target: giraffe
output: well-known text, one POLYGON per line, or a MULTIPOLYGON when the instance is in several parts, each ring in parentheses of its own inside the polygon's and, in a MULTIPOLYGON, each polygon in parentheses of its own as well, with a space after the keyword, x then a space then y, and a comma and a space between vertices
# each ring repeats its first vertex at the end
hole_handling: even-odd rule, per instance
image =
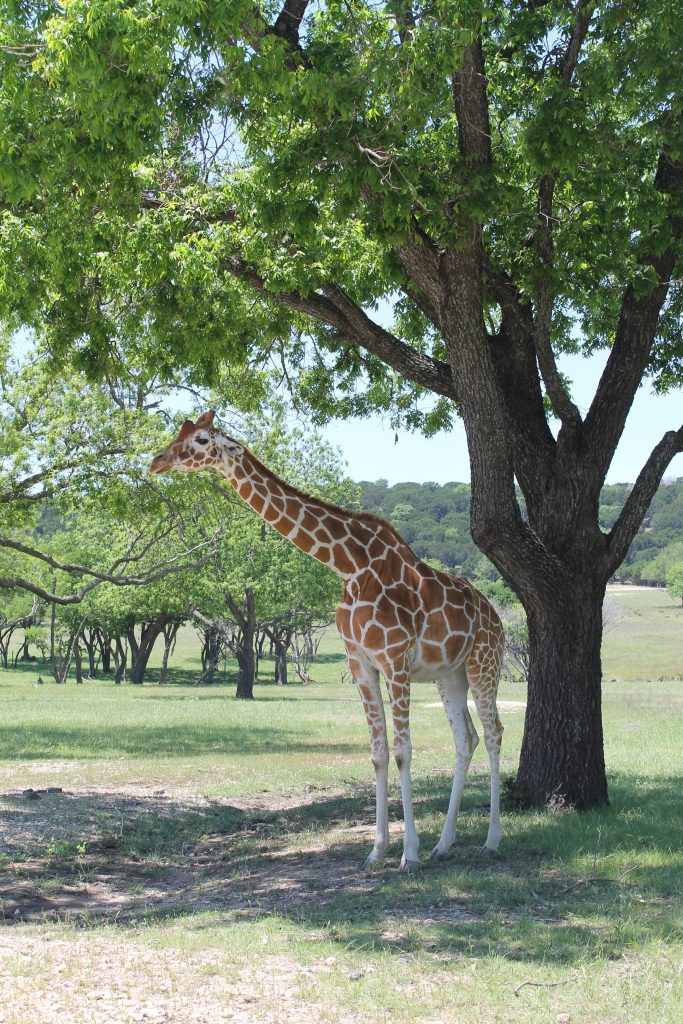
POLYGON ((389 742, 379 674, 384 677, 393 729, 393 753, 400 775, 404 820, 403 853, 399 870, 406 873, 421 866, 411 790, 410 680, 435 680, 453 734, 456 756, 451 795, 443 829, 431 857, 444 860, 455 840, 456 823, 468 768, 479 739, 466 702, 470 689, 483 729, 490 765, 490 817, 484 855, 497 852, 501 836, 499 813, 499 761, 503 728, 498 715, 496 697, 502 661, 504 636, 500 620, 493 606, 465 580, 443 573, 421 562, 393 526, 379 516, 342 509, 305 494, 278 478, 238 441, 226 435, 214 425, 215 412, 210 411, 184 423, 175 441, 152 461, 149 472, 218 470, 259 516, 300 549, 331 568, 343 581, 344 591, 335 620, 345 647, 349 666, 364 707, 370 738, 370 753, 376 779, 376 819, 374 844, 365 866, 382 862, 389 842, 388 803, 389 742))

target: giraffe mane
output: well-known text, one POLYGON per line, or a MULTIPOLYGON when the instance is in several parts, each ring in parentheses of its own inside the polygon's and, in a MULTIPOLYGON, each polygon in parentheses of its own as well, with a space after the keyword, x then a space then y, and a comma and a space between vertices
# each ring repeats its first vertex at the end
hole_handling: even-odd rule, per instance
POLYGON ((305 492, 284 480, 263 464, 259 458, 246 446, 242 445, 245 451, 257 466, 267 475, 274 476, 278 481, 292 496, 313 501, 327 511, 337 514, 349 519, 353 519, 370 524, 380 525, 389 531, 401 545, 411 550, 415 558, 419 560, 398 530, 391 522, 382 516, 372 513, 343 508, 316 496, 305 492))

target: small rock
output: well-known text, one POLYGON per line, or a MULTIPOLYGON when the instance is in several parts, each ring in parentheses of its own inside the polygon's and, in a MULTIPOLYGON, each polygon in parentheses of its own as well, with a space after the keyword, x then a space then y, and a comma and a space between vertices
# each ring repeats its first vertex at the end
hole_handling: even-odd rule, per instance
POLYGON ((557 1014, 556 1020, 557 1024, 570 1024, 571 1020, 571 1015, 567 1013, 557 1014))
POLYGON ((359 969, 360 970, 355 970, 349 973, 348 978, 353 981, 358 980, 364 977, 365 973, 364 971, 359 969))
POLYGON ((23 791, 23 795, 26 799, 31 800, 36 800, 41 799, 41 795, 35 790, 30 788, 23 791))

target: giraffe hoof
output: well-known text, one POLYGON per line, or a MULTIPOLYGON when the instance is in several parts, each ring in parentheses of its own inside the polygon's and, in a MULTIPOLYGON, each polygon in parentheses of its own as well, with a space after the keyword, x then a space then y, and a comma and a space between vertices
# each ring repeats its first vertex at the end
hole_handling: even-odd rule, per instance
POLYGON ((484 846, 481 851, 480 854, 482 858, 491 860, 492 859, 498 859, 498 852, 486 846, 484 846))
POLYGON ((448 859, 450 855, 450 850, 442 851, 437 845, 431 852, 429 856, 429 860, 433 861, 442 862, 448 859))
POLYGON ((408 859, 406 857, 402 857, 399 868, 399 873, 404 874, 413 873, 422 870, 423 866, 421 861, 408 859))
POLYGON ((375 856, 372 852, 366 859, 363 867, 366 872, 376 867, 382 866, 383 857, 375 856))

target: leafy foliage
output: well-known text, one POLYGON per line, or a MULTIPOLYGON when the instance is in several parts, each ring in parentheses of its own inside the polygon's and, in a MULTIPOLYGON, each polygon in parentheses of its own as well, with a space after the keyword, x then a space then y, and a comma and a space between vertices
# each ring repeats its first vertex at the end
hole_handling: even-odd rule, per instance
MULTIPOLYGON (((426 229, 438 247, 461 246, 471 218, 483 225, 491 262, 512 274, 521 294, 534 298, 539 288, 535 183, 542 174, 556 174, 552 285, 558 301, 553 340, 561 348, 577 348, 577 323, 588 349, 610 345, 624 284, 646 290, 653 282, 653 268, 638 259, 645 249, 660 250, 670 241, 669 206, 650 173, 663 143, 676 158, 681 148, 678 68, 683 44, 677 6, 672 0, 597 5, 570 91, 557 68, 572 33, 574 11, 560 2, 528 5, 470 2, 379 6, 360 0, 317 3, 288 32, 268 29, 278 5, 241 0, 206 5, 192 0, 78 2, 63 5, 2 3, 0 175, 2 268, 0 310, 7 323, 30 323, 48 335, 57 353, 68 352, 92 371, 106 365, 116 338, 164 376, 185 365, 206 383, 225 361, 235 366, 266 358, 276 341, 285 350, 300 397, 324 416, 382 408, 428 431, 447 424, 450 412, 440 400, 428 410, 406 383, 367 352, 346 346, 278 295, 304 297, 331 281, 362 308, 388 299, 394 307, 396 336, 440 359, 444 344, 413 297, 393 248, 411 232, 426 229), (482 33, 495 162, 476 168, 460 153, 451 78, 478 33, 482 33)), ((680 381, 680 284, 673 284, 650 365, 662 389, 680 381)))
POLYGON ((667 572, 666 579, 667 589, 675 596, 680 598, 683 603, 683 559, 670 566, 667 572))

